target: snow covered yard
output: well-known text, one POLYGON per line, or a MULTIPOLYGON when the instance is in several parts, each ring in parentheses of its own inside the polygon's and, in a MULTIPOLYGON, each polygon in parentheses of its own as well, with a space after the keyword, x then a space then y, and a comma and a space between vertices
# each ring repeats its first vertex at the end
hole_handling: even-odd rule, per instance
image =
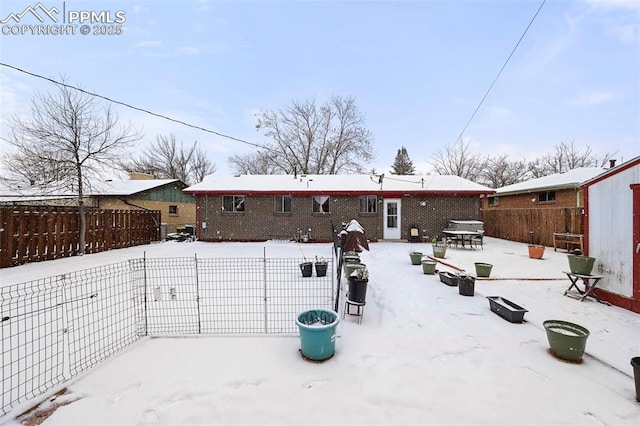
MULTIPOLYGON (((562 271, 568 269, 566 253, 547 248, 543 260, 528 259, 526 244, 486 238, 484 250, 448 249, 445 262, 474 274, 474 261, 494 264, 490 280, 476 280, 475 297, 460 296, 456 288, 443 285, 436 276, 424 275, 420 266, 410 265, 409 252, 415 249, 431 255, 430 244, 376 242, 360 256, 371 272, 362 325, 347 316, 337 328, 336 356, 322 363, 311 363, 300 358, 298 337, 219 337, 157 338, 143 340, 67 385, 67 391, 58 401, 78 399, 57 409, 44 425, 115 424, 119 425, 232 424, 639 424, 640 404, 636 402, 630 359, 639 355, 640 315, 590 299, 582 302, 562 295, 570 283, 562 271), (578 323, 591 331, 582 364, 565 363, 549 355, 543 320, 558 319, 578 323), (490 311, 486 296, 502 296, 527 309, 523 324, 511 324, 490 311)), ((248 243, 179 243, 171 242, 3 269, 1 286, 142 256, 155 257, 260 257, 298 257, 330 256, 329 244, 296 244, 284 242, 248 243)), ((12 414, 21 412, 18 408, 0 420, 4 424, 15 424, 12 414)), ((453 270, 440 264, 439 270, 453 270)))

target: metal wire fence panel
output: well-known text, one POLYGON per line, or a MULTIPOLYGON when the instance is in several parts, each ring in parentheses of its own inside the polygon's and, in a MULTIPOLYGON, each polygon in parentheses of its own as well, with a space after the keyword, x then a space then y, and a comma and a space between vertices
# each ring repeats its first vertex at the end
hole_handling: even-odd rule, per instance
POLYGON ((200 259, 194 258, 151 258, 135 259, 53 277, 0 288, 0 344, 2 364, 1 373, 0 415, 4 415, 13 407, 42 393, 92 367, 147 335, 194 334, 297 334, 295 319, 300 312, 312 309, 331 309, 335 292, 333 260, 327 262, 326 275, 321 276, 315 271, 304 278, 300 265, 305 259, 238 258, 200 259))
POLYGON ((130 276, 131 266, 127 261, 62 275, 65 286, 66 303, 65 308, 69 356, 69 367, 71 374, 75 376, 123 349, 140 338, 135 307, 130 285, 130 276))
POLYGON ((289 334, 298 332, 295 322, 296 317, 300 312, 311 309, 332 309, 332 303, 334 295, 334 284, 332 270, 333 262, 329 261, 327 266, 326 275, 319 278, 315 269, 310 277, 302 277, 300 265, 304 260, 288 259, 266 259, 265 277, 267 306, 266 327, 265 333, 276 333, 289 334))
POLYGON ((64 335, 65 325, 63 317, 64 301, 63 285, 57 277, 54 277, 0 288, 0 314, 2 319, 0 329, 0 348, 2 360, 1 374, 0 413, 5 414, 13 406, 45 392, 69 377, 65 372, 65 358, 64 335))
MULTIPOLYGON (((200 259, 195 258, 146 259, 146 269, 147 331, 149 335, 184 334, 202 333, 207 334, 297 333, 294 316, 302 310, 317 308, 331 308, 334 284, 331 272, 333 262, 328 262, 328 274, 320 278, 315 273, 310 277, 303 277, 300 268, 301 259, 239 258, 200 259)), ((138 285, 143 285, 143 280, 137 279, 138 285)))
POLYGON ((145 285, 147 326, 146 330, 149 335, 166 334, 192 334, 200 332, 199 320, 197 274, 196 258, 145 258, 146 282, 139 282, 139 284, 145 285))
POLYGON ((265 333, 265 285, 264 278, 265 260, 261 258, 240 258, 238 259, 198 259, 198 284, 199 290, 203 333, 218 333, 222 334, 237 333, 265 333))

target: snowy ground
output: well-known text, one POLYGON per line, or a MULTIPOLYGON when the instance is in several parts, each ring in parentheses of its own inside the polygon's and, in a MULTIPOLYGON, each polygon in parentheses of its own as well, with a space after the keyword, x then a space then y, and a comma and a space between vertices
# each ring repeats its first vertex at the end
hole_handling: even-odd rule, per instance
MULTIPOLYGON (((370 269, 367 305, 361 326, 349 316, 339 323, 335 357, 323 363, 310 363, 300 358, 298 337, 203 337, 146 339, 68 384, 67 393, 58 400, 78 400, 58 409, 43 424, 57 425, 338 424, 640 424, 640 403, 636 403, 631 358, 640 355, 640 315, 590 300, 582 302, 562 295, 570 283, 562 271, 568 269, 566 254, 547 248, 543 260, 528 259, 526 244, 486 238, 484 250, 448 249, 445 261, 473 273, 475 261, 493 263, 491 277, 505 279, 476 281, 475 297, 460 296, 456 288, 443 285, 436 276, 423 275, 421 267, 411 265, 408 254, 413 248, 431 254, 430 244, 376 242, 360 256, 370 269), (548 319, 566 320, 586 327, 591 332, 582 364, 566 363, 551 356, 542 322, 548 319), (490 311, 486 296, 502 296, 528 309, 523 324, 511 324, 490 311)), ((181 243, 171 242, 3 269, 0 286, 142 256, 144 251, 148 257, 178 256, 219 257, 262 257, 298 257, 329 256, 329 244, 257 243, 181 243)), ((14 424, 12 417, 30 405, 26 404, 0 419, 1 424, 14 424)), ((440 264, 439 270, 453 270, 440 264)))

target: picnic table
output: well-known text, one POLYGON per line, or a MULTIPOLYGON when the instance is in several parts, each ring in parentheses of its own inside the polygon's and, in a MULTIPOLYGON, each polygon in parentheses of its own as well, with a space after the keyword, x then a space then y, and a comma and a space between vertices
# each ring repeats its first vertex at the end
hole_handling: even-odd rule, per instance
POLYGON ((468 243, 469 248, 473 248, 472 245, 473 238, 481 235, 480 233, 475 231, 459 230, 444 230, 443 232, 447 239, 454 242, 457 248, 458 242, 460 242, 463 248, 467 248, 466 247, 465 243, 468 243))
POLYGON ((566 271, 563 271, 568 277, 572 284, 565 290, 564 295, 576 298, 582 301, 584 301, 586 297, 592 297, 601 303, 607 304, 609 303, 601 301, 594 291, 602 278, 602 275, 591 275, 579 274, 566 271), (577 284, 580 279, 584 286, 584 290, 580 289, 577 284), (572 292, 572 288, 578 291, 578 295, 572 292))

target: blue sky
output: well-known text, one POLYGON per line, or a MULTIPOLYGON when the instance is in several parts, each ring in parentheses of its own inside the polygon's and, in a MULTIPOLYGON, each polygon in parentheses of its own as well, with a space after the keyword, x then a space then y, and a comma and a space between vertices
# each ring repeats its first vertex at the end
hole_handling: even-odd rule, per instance
MULTIPOLYGON (((42 1, 42 6, 71 10, 126 12, 122 35, 0 35, 0 62, 52 78, 65 74, 71 83, 126 103, 258 144, 268 141, 255 127, 257 111, 283 108, 293 100, 314 97, 320 104, 333 95, 353 96, 374 135, 377 158, 370 166, 381 172, 388 171, 400 146, 405 146, 419 173, 428 172, 433 153, 453 144, 540 5, 541 1, 434 0, 430 1, 136 1, 42 1)), ((627 160, 640 154, 640 0, 548 0, 463 136, 475 152, 531 159, 551 151, 558 143, 575 141, 578 147, 589 145, 598 156, 617 151, 616 158, 627 160)), ((116 105, 120 118, 133 121, 146 136, 141 144, 154 140, 157 134, 173 133, 186 144, 198 140, 218 167, 218 173, 229 173, 227 157, 256 148, 116 105)), ((6 136, 5 118, 14 114, 27 114, 34 92, 52 90, 51 84, 0 65, 0 135, 6 136)), ((3 1, 0 5, 0 19, 36 5, 37 1, 3 1)), ((33 16, 24 16, 19 24, 37 24, 33 16)), ((0 152, 8 148, 0 142, 0 152)))

